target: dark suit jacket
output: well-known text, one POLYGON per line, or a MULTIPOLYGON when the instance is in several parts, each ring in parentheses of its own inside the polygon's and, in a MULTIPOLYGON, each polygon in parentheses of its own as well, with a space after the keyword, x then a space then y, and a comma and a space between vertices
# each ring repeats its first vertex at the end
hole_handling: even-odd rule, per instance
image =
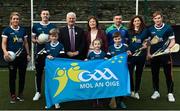
MULTIPOLYGON (((71 58, 72 59, 80 59, 80 60, 84 59, 86 55, 85 52, 85 47, 86 43, 85 36, 83 29, 79 28, 80 27, 75 26, 75 50, 78 51, 79 51, 79 55, 72 57, 71 58)), ((63 44, 65 51, 66 52, 71 51, 70 39, 69 35, 68 26, 61 28, 59 34, 59 41, 63 44)), ((70 58, 70 57, 67 56, 69 55, 66 55, 67 58, 70 58)))

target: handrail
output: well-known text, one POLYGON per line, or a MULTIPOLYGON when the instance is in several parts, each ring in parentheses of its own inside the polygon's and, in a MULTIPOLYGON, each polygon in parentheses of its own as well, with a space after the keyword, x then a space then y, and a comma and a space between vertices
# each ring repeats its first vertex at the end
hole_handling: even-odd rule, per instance
MULTIPOLYGON (((49 21, 49 23, 63 23, 64 24, 68 22, 64 21, 49 21)), ((104 24, 109 23, 115 23, 112 21, 99 21, 99 23, 106 23, 104 24)), ((79 24, 87 23, 87 21, 76 21, 76 23, 81 23, 79 24)), ((122 21, 122 23, 129 23, 131 21, 122 21)), ((39 23, 41 21, 33 21, 33 23, 39 23)))

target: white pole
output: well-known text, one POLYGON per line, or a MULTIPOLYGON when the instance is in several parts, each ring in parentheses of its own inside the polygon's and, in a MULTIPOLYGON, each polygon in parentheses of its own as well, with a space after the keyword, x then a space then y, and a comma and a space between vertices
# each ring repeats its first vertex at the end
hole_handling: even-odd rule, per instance
POLYGON ((138 0, 136 0, 136 15, 138 15, 138 8, 139 8, 138 4, 138 0))
MULTIPOLYGON (((34 68, 34 45, 31 40, 31 70, 35 69, 34 68)), ((32 38, 32 34, 33 20, 34 20, 33 17, 33 0, 31 0, 31 36, 32 38)))

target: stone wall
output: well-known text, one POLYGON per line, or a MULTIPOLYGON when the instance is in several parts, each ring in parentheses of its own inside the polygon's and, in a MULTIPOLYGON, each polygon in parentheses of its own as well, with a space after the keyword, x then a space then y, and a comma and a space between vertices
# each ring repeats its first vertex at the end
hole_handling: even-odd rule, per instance
POLYGON ((0 26, 4 26, 3 27, 8 25, 9 23, 9 16, 12 11, 16 11, 20 12, 21 16, 22 24, 26 26, 29 26, 30 24, 30 15, 31 17, 30 12, 31 14, 30 5, 30 0, 26 1, 28 0, 0 0, 0 26))
MULTIPOLYGON (((51 20, 56 21, 64 21, 66 16, 66 13, 70 11, 74 11, 77 15, 77 20, 83 20, 81 21, 87 20, 88 16, 93 15, 95 15, 101 20, 111 21, 114 14, 119 14, 123 15, 123 19, 126 20, 130 20, 130 19, 134 14, 135 16, 135 0, 34 0, 34 20, 40 20, 39 14, 41 9, 45 7, 49 9, 51 14, 51 20)), ((139 14, 144 16, 147 23, 150 24, 151 22, 151 13, 157 10, 163 11, 164 17, 165 17, 165 21, 171 24, 179 24, 180 22, 180 1, 171 1, 173 0, 166 1, 168 0, 160 1, 153 0, 146 2, 143 1, 145 0, 140 0, 139 5, 139 14)), ((20 12, 21 16, 22 25, 29 27, 30 25, 31 12, 30 9, 30 0, 1 0, 0 3, 0 26, 3 27, 8 25, 9 23, 9 16, 12 11, 16 11, 20 12)))

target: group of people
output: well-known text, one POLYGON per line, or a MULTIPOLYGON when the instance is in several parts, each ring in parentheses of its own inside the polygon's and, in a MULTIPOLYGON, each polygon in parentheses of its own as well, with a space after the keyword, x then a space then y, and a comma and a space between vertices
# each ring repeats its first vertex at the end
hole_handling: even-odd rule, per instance
MULTIPOLYGON (((36 101, 40 99, 42 91, 41 87, 42 79, 45 63, 45 58, 52 59, 55 57, 59 57, 75 59, 82 60, 105 59, 119 54, 127 51, 128 57, 128 65, 130 77, 131 93, 131 97, 136 99, 140 99, 139 93, 140 89, 141 79, 146 60, 150 61, 151 65, 153 89, 153 93, 150 99, 156 99, 160 97, 159 88, 159 75, 160 65, 163 64, 164 72, 166 78, 168 102, 175 102, 175 98, 173 94, 172 60, 171 54, 161 55, 162 56, 153 57, 152 54, 158 50, 166 45, 166 50, 170 50, 170 49, 175 43, 175 36, 171 27, 163 22, 163 15, 158 11, 154 12, 152 18, 154 22, 154 25, 147 27, 142 17, 138 15, 134 16, 131 20, 129 24, 129 29, 122 25, 122 15, 115 15, 113 18, 114 23, 104 31, 100 27, 97 18, 93 16, 89 17, 87 25, 87 30, 86 32, 81 28, 75 25, 76 19, 76 14, 72 12, 67 13, 66 18, 67 25, 61 29, 57 29, 57 27, 51 23, 49 23, 50 12, 46 9, 42 9, 40 14, 41 18, 41 22, 33 25, 32 32, 32 36, 31 40, 35 45, 35 71, 36 69, 35 82, 36 92, 33 98, 33 101, 36 101), (49 41, 46 43, 42 43, 38 40, 38 36, 43 33, 49 35, 49 41), (151 41, 155 37, 159 39, 154 45, 151 41), (41 53, 44 49, 46 53, 41 53)), ((30 52, 27 40, 27 35, 25 29, 20 26, 20 16, 18 12, 13 12, 10 16, 10 23, 8 27, 3 30, 2 35, 2 48, 4 55, 4 59, 9 60, 10 56, 8 52, 9 51, 17 52, 19 49, 23 49, 20 54, 16 57, 14 61, 8 62, 9 74, 10 103, 16 103, 17 100, 24 101, 23 90, 24 90, 25 78, 27 64, 30 59, 30 52), (17 69, 19 72, 19 89, 18 94, 15 93, 16 85, 15 86, 17 69)), ((123 102, 123 97, 116 97, 117 107, 126 108, 126 106, 123 102)), ((59 104, 55 104, 56 109, 60 107, 59 104)))

